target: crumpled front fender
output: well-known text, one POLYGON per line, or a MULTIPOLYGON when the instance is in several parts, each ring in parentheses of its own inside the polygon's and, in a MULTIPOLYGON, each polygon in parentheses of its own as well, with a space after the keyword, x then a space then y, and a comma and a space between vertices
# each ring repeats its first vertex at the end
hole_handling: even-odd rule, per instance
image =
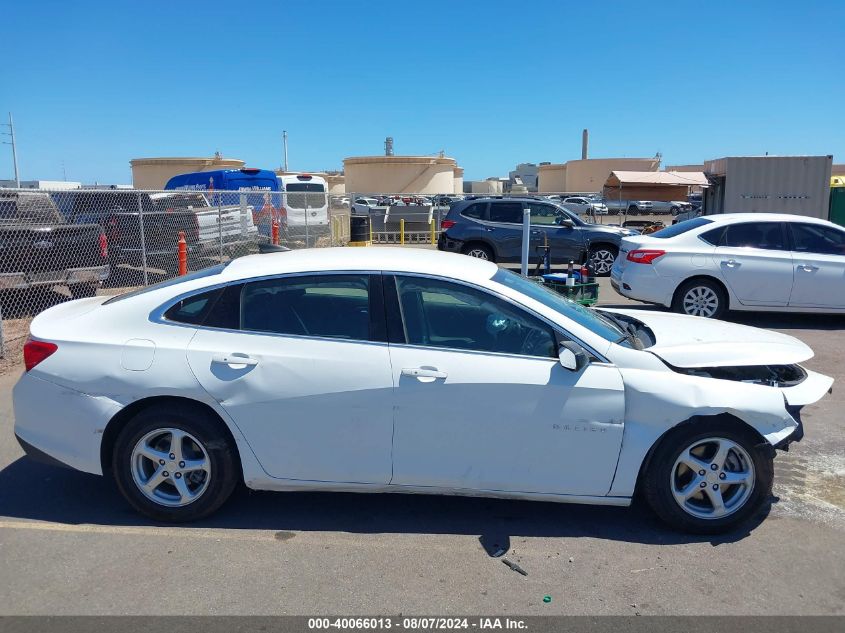
POLYGON ((671 372, 657 372, 645 369, 620 369, 625 385, 626 407, 623 441, 616 472, 609 496, 629 496, 633 494, 641 464, 652 445, 668 430, 694 416, 711 416, 729 414, 745 422, 760 433, 770 444, 775 445, 794 431, 799 424, 787 411, 786 404, 791 392, 803 405, 818 400, 828 391, 833 379, 808 371, 808 379, 796 387, 780 389, 768 386, 693 376, 671 372))

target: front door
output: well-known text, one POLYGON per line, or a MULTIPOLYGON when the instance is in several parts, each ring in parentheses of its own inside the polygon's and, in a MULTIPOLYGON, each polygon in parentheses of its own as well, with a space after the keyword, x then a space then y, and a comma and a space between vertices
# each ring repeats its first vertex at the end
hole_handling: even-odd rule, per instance
POLYGON ((792 258, 794 265, 794 282, 788 305, 798 307, 812 307, 845 309, 845 231, 839 228, 812 223, 789 223, 792 239, 792 258))
POLYGON ((394 474, 390 484, 455 489, 605 496, 610 487, 621 445, 624 423, 624 388, 620 374, 614 366, 595 363, 575 373, 562 368, 556 358, 556 332, 542 320, 514 304, 484 290, 441 279, 398 275, 394 281, 386 279, 388 314, 402 314, 388 321, 401 329, 391 333, 390 351, 395 387, 394 474))
POLYGON ((584 254, 584 247, 581 234, 575 227, 559 224, 564 220, 570 219, 564 212, 552 205, 539 202, 528 202, 531 226, 531 246, 530 253, 532 259, 542 257, 543 252, 541 247, 548 245, 550 249, 551 263, 556 264, 572 262, 580 264, 584 254))
POLYGON ((793 271, 792 258, 788 250, 782 222, 746 222, 727 225, 712 255, 715 263, 732 292, 743 305, 786 306, 789 300, 793 282, 793 271))
POLYGON ((285 276, 249 282, 235 288, 233 302, 239 302, 240 331, 199 328, 188 349, 188 362, 201 385, 228 413, 240 429, 265 471, 273 477, 300 480, 386 484, 390 478, 393 423, 392 396, 393 384, 388 347, 383 338, 383 307, 380 276, 363 274, 285 276))

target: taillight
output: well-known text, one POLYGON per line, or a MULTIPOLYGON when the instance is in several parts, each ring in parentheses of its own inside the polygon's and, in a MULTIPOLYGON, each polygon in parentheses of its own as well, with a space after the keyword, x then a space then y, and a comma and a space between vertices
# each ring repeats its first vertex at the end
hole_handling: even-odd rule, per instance
POLYGON ((639 249, 628 251, 627 260, 635 263, 650 264, 665 254, 665 250, 639 249))
POLYGON ((99 245, 100 253, 101 257, 105 259, 108 258, 108 242, 107 238, 105 234, 101 233, 99 237, 99 245))
POLYGON ((28 339, 23 348, 25 368, 27 372, 32 369, 55 352, 59 347, 53 343, 28 339))
POLYGON ((441 223, 441 229, 444 230, 450 229, 456 225, 456 221, 450 220, 442 220, 441 223))

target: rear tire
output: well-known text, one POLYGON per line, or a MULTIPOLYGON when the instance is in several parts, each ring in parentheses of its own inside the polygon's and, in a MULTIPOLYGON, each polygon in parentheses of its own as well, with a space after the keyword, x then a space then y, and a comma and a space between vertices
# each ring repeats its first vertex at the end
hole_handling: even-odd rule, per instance
POLYGON ((724 315, 728 308, 728 297, 723 287, 718 282, 708 279, 700 278, 687 281, 677 289, 673 298, 672 307, 673 311, 683 314, 708 318, 719 319, 724 315))
POLYGON ((177 403, 154 405, 136 414, 118 434, 113 454, 112 471, 119 490, 133 508, 154 520, 168 522, 184 522, 197 520, 213 513, 228 499, 240 479, 240 467, 236 451, 220 428, 220 422, 202 410, 177 403))
POLYGON ((662 520, 677 530, 702 534, 715 534, 732 530, 756 515, 770 501, 773 478, 773 449, 741 422, 722 419, 694 424, 684 424, 670 431, 656 448, 644 477, 642 488, 647 503, 662 520), (685 462, 690 462, 694 469, 687 466, 685 462))
POLYGON ((462 253, 469 256, 493 262, 495 262, 495 258, 491 248, 481 243, 470 243, 462 248, 462 253))

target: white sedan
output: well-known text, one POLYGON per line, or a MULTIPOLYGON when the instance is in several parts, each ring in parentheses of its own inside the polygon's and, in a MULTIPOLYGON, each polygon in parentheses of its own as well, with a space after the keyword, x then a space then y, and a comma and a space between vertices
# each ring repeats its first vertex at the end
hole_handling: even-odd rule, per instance
POLYGON ((769 499, 775 452, 804 435, 799 410, 827 393, 833 380, 797 365, 814 353, 792 336, 665 313, 593 310, 577 305, 536 283, 482 260, 424 250, 337 248, 250 256, 124 295, 70 301, 37 315, 24 350, 26 370, 14 389, 15 433, 28 455, 113 479, 132 507, 158 520, 184 521, 206 516, 222 505, 240 480, 253 489, 460 494, 627 506, 639 489, 660 517, 679 529, 711 533, 729 529, 753 515, 769 499))
POLYGON ((718 318, 728 310, 845 313, 845 229, 828 221, 787 214, 744 213, 704 216, 684 221, 651 234, 624 238, 611 272, 611 284, 621 294, 632 299, 658 304, 689 315, 718 318))

